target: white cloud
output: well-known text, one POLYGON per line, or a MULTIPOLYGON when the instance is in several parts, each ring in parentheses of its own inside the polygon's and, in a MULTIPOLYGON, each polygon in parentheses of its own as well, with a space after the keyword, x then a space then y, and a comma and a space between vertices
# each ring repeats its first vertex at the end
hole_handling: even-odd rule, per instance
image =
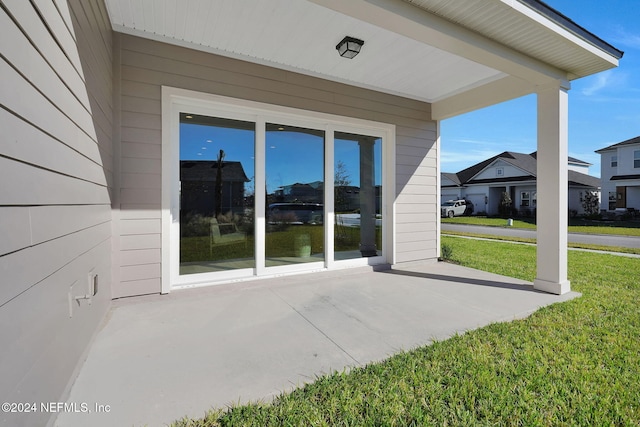
POLYGON ((442 151, 441 156, 441 169, 445 172, 458 172, 478 163, 490 158, 504 151, 496 150, 467 150, 452 150, 442 151))
POLYGON ((517 137, 504 141, 498 139, 491 141, 480 139, 475 139, 463 137, 459 138, 443 140, 441 152, 441 162, 442 170, 446 172, 458 172, 477 163, 481 162, 505 151, 510 151, 524 153, 530 153, 535 151, 535 140, 533 143, 525 139, 519 140, 517 137))
POLYGON ((607 87, 611 85, 614 81, 613 70, 607 70, 596 75, 591 79, 592 83, 588 86, 582 89, 582 94, 586 96, 590 96, 607 87))
POLYGON ((442 152, 441 157, 441 164, 464 163, 470 165, 474 164, 487 159, 501 153, 496 151, 480 151, 476 150, 474 151, 464 150, 466 151, 446 152, 442 152))
POLYGON ((616 34, 609 38, 615 46, 616 45, 624 46, 636 49, 640 49, 640 34, 630 33, 628 32, 621 26, 616 29, 616 34))

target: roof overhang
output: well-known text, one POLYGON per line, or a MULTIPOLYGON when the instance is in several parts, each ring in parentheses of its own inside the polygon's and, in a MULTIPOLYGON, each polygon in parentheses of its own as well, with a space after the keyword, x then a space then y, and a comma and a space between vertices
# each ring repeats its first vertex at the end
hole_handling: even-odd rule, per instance
MULTIPOLYGON (((609 179, 612 181, 624 181, 635 180, 640 181, 640 174, 633 174, 631 175, 621 175, 613 176, 609 179)), ((638 184, 637 182, 634 184, 638 184)))
POLYGON ((597 153, 603 153, 611 151, 617 151, 617 149, 621 147, 634 146, 640 146, 640 136, 639 136, 611 145, 606 147, 595 151, 597 153))
POLYGON ((536 0, 348 0, 209 0, 105 0, 113 30, 187 47, 431 103, 433 119, 442 119, 535 92, 536 87, 559 81, 565 88, 574 79, 615 67, 623 54, 574 24, 536 0), (351 60, 340 57, 334 47, 346 34, 366 41, 361 53, 351 60))
POLYGON ((526 176, 506 177, 502 178, 480 179, 472 179, 465 183, 466 186, 470 185, 493 184, 502 184, 502 186, 506 183, 518 183, 529 182, 535 184, 536 180, 535 176, 528 175, 526 176))

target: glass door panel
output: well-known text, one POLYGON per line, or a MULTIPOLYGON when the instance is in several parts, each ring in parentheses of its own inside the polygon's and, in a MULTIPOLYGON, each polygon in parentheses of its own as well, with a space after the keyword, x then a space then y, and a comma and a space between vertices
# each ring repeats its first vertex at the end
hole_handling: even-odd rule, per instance
POLYGON ((254 244, 254 172, 255 123, 217 118, 193 114, 180 113, 180 242, 179 269, 180 275, 225 271, 255 267, 254 244))
POLYGON ((334 239, 334 258, 340 260, 378 256, 382 255, 382 212, 381 208, 382 184, 382 142, 381 138, 340 132, 336 132, 334 140, 334 206, 335 216, 334 239))
POLYGON ((324 152, 325 136, 323 131, 269 123, 266 128, 266 209, 265 264, 268 267, 324 261, 324 152))

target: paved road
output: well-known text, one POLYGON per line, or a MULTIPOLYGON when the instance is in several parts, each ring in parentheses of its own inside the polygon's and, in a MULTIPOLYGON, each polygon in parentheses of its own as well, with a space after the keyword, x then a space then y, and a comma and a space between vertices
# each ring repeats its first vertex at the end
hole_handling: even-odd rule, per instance
MULTIPOLYGON (((449 224, 443 223, 441 227, 442 232, 453 231, 502 236, 529 238, 536 238, 536 231, 525 229, 481 226, 461 224, 449 224)), ((574 233, 569 233, 568 238, 569 242, 576 243, 583 243, 599 245, 615 246, 633 248, 640 248, 640 237, 633 237, 609 235, 574 233)))

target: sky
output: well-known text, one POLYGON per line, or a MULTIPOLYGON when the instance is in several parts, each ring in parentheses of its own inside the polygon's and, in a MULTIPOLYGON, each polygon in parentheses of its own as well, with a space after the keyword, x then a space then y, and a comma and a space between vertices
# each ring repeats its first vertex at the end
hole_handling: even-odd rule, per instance
MULTIPOLYGON (((600 155, 593 151, 640 135, 640 0, 544 0, 547 4, 597 36, 624 52, 618 67, 598 74, 573 81, 569 95, 569 155, 593 164, 588 171, 590 175, 600 177, 600 155)), ((536 151, 536 95, 524 97, 455 117, 441 122, 441 166, 443 172, 458 172, 467 167, 505 151, 528 153, 536 151)))
MULTIPOLYGON (((296 132, 295 128, 276 125, 281 130, 266 132, 266 176, 267 192, 271 193, 284 186, 296 183, 311 183, 317 181, 324 181, 324 134, 321 130, 315 135, 304 132, 296 132)), ((182 122, 180 126, 180 160, 196 160, 213 161, 217 160, 220 150, 224 151, 224 161, 232 161, 241 162, 244 172, 251 181, 246 187, 246 191, 253 192, 255 175, 255 155, 254 148, 255 134, 254 130, 226 127, 221 124, 215 125, 205 125, 182 122)), ((345 179, 352 185, 360 186, 360 173, 359 146, 355 140, 336 137, 334 143, 334 168, 340 161, 344 168, 345 179)), ((381 143, 378 139, 374 145, 374 178, 376 186, 381 184, 381 143)), ((247 123, 247 127, 254 127, 254 123, 247 123)))

